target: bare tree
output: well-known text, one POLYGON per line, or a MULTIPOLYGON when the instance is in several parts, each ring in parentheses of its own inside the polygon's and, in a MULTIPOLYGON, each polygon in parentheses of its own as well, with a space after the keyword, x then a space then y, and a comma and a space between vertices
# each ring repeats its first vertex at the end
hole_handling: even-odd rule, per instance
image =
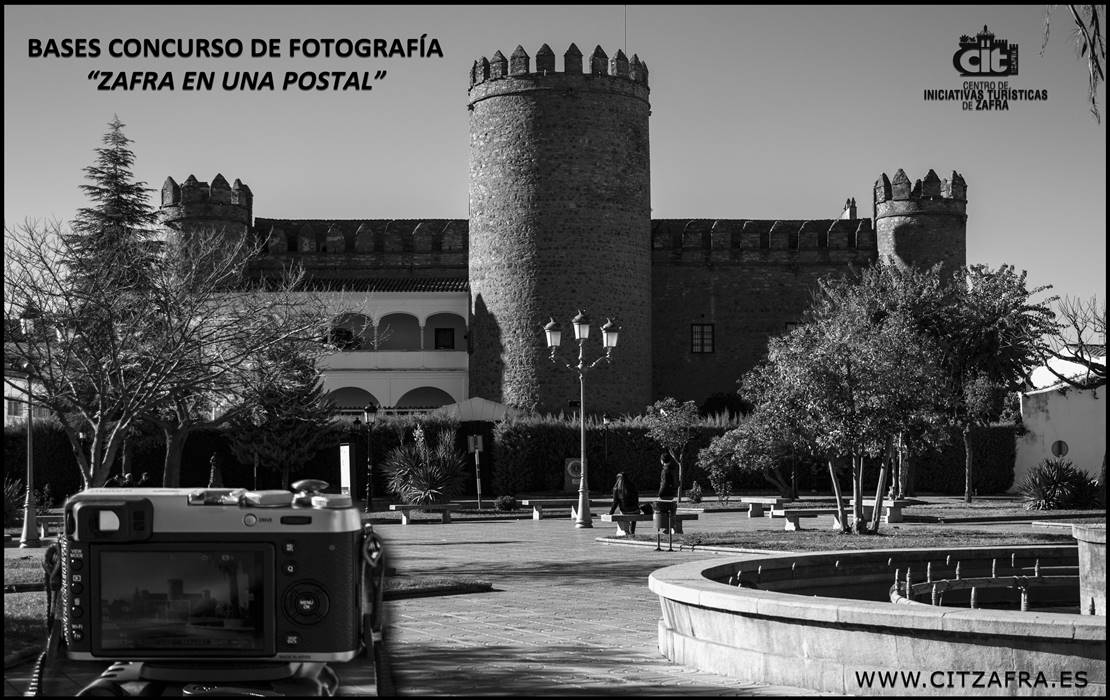
POLYGON ((262 250, 244 235, 233 236, 224 231, 195 231, 167 240, 163 262, 153 274, 150 304, 156 309, 158 321, 150 330, 156 347, 164 348, 173 359, 172 373, 144 412, 144 417, 163 431, 166 441, 163 486, 179 485, 183 451, 189 434, 200 428, 221 426, 249 408, 249 378, 258 356, 290 342, 298 343, 304 353, 315 352, 314 360, 331 349, 323 343, 328 318, 319 295, 302 291, 304 270, 289 268, 281 278, 261 279, 250 274, 249 264, 262 250))
MULTIPOLYGON (((242 398, 251 360, 268 349, 290 341, 310 342, 322 354, 332 349, 319 342, 328 318, 318 294, 298 291, 304 273, 290 270, 280 280, 251 280, 248 263, 259 250, 244 237, 229 237, 220 232, 191 232, 188 237, 171 238, 158 250, 157 265, 144 265, 141 282, 125 292, 111 281, 120 277, 90 274, 86 266, 75 272, 73 239, 57 225, 41 226, 30 223, 5 233, 5 309, 7 317, 34 317, 37 329, 5 344, 9 360, 27 369, 32 378, 32 401, 50 409, 66 429, 86 488, 103 484, 131 426, 141 417, 153 421, 166 434, 167 446, 163 484, 170 487, 179 483, 183 441, 197 427, 219 425, 244 409, 242 398), (86 454, 78 434, 83 427, 92 430, 92 446, 86 454)), ((150 252, 127 246, 114 251, 111 265, 128 266, 127 251, 146 257, 150 252)), ((21 395, 28 392, 26 383, 5 379, 21 395)))
POLYGON ((1106 310, 1104 302, 1101 307, 1095 297, 1086 300, 1066 296, 1057 303, 1057 318, 1060 322, 1055 333, 1045 336, 1038 347, 1047 369, 1062 382, 1079 389, 1092 389, 1106 385, 1106 310), (1050 363, 1051 359, 1063 360, 1082 367, 1085 371, 1078 374, 1060 371, 1050 363))
MULTIPOLYGON (((155 310, 105 282, 108 277, 74 271, 73 261, 80 258, 60 224, 29 223, 5 230, 5 318, 26 318, 34 321, 34 331, 5 339, 6 360, 26 370, 31 379, 30 400, 50 410, 57 417, 68 435, 85 487, 102 485, 135 417, 162 392, 169 370, 165 362, 151 361, 155 355, 143 330, 157 322, 155 310), (83 428, 91 432, 91 444, 87 454, 78 435, 83 428)), ((113 256, 101 258, 99 265, 127 265, 125 249, 120 249, 113 256)), ((8 385, 26 397, 27 385, 4 378, 8 385)))

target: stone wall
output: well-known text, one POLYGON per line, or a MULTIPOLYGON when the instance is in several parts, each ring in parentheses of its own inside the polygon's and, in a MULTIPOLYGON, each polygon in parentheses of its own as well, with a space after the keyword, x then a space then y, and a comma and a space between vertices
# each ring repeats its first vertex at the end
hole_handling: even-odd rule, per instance
POLYGON ((869 219, 802 221, 720 220, 653 220, 652 309, 654 336, 653 400, 667 396, 700 402, 714 393, 736 391, 739 377, 765 356, 769 337, 782 334, 789 324, 800 321, 820 277, 848 273, 850 264, 862 268, 876 259, 875 237, 869 219), (691 352, 691 324, 713 324, 714 353, 691 352))

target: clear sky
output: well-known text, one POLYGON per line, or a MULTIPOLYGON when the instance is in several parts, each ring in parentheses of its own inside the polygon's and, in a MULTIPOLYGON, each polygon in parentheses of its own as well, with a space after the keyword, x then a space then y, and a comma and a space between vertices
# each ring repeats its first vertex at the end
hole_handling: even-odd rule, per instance
POLYGON ((468 72, 474 59, 522 45, 532 57, 546 41, 559 59, 572 41, 587 55, 599 44, 610 56, 621 47, 647 61, 650 71, 653 218, 837 218, 847 197, 857 198, 861 216, 870 216, 874 180, 901 167, 915 180, 932 168, 943 178, 957 169, 968 181, 968 261, 1015 265, 1060 294, 1106 297, 1106 114, 1101 125, 1088 114, 1085 65, 1076 59, 1065 10, 1056 10, 1053 35, 1042 57, 1040 50, 1044 6, 844 7, 691 6, 316 6, 5 6, 5 226, 29 219, 69 219, 85 201, 78 187, 112 115, 118 114, 134 144, 137 177, 158 188, 167 176, 242 179, 255 192, 255 216, 272 218, 467 218, 468 205, 468 72), (960 102, 924 101, 923 90, 960 88, 965 80, 951 65, 960 37, 984 26, 1020 47, 1019 74, 1008 79, 1012 88, 1047 91, 1047 101, 1011 102, 1009 111, 962 111, 960 102), (287 53, 292 38, 421 38, 438 40, 444 57, 292 59, 287 53), (218 59, 110 58, 107 43, 114 38, 239 38, 247 45, 243 57, 218 59), (281 91, 285 71, 387 71, 370 91, 281 91), (173 71, 174 91, 100 91, 88 75, 93 71, 173 71), (98 58, 29 57, 29 39, 95 38, 101 40, 98 58), (224 71, 271 71, 278 82, 274 91, 224 91, 218 83, 224 71), (185 71, 216 71, 216 90, 187 92, 180 88, 185 71), (279 38, 281 58, 250 58, 251 38, 279 38))

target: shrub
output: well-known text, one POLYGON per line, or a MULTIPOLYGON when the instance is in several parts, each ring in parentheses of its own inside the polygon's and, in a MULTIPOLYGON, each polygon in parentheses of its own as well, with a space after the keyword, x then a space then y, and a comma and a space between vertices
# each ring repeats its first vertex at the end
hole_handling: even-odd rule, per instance
POLYGON ((519 510, 520 506, 516 498, 510 495, 505 495, 498 497, 495 501, 495 507, 497 511, 504 512, 514 512, 519 510))
POLYGON ((1098 483, 1091 479, 1081 470, 1076 468, 1070 460, 1058 459, 1044 459, 1019 486, 1019 492, 1024 498, 1024 508, 1030 510, 1049 510, 1095 507, 1098 499, 1098 483))
POLYGON ((687 494, 691 503, 700 503, 702 500, 702 490, 699 484, 695 481, 687 494))
POLYGON ((13 526, 22 521, 22 511, 24 495, 24 489, 22 480, 5 475, 4 480, 4 503, 3 507, 4 525, 6 527, 13 526))
POLYGON ((438 433, 433 444, 429 445, 422 427, 418 424, 413 433, 413 442, 405 443, 391 451, 383 465, 389 489, 405 503, 416 505, 447 502, 462 491, 465 474, 463 467, 464 455, 455 448, 455 434, 451 431, 443 430, 438 433))

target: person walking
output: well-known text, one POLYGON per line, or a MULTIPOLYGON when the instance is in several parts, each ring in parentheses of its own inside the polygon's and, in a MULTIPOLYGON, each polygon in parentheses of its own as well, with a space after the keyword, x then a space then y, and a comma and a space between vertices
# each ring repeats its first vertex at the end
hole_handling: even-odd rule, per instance
MULTIPOLYGON (((640 515, 639 492, 630 474, 626 472, 620 472, 616 476, 613 492, 613 502, 609 512, 612 516, 618 509, 621 514, 634 515, 640 515)), ((635 535, 636 521, 631 521, 629 531, 631 535, 635 535)))

